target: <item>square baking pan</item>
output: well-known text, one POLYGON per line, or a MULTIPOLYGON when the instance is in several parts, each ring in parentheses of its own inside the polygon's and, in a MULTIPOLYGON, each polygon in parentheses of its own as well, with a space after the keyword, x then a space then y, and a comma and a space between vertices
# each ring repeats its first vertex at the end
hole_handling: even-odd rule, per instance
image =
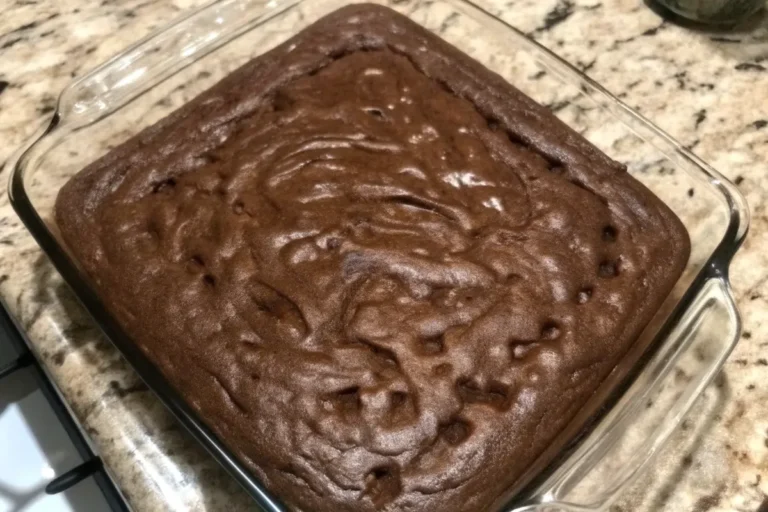
MULTIPOLYGON (((691 237, 691 257, 675 288, 638 341, 580 411, 505 498, 502 510, 604 510, 610 506, 653 458, 718 371, 740 337, 740 321, 728 280, 728 265, 746 235, 749 219, 745 200, 732 183, 582 73, 511 26, 466 0, 400 0, 387 4, 459 48, 545 106, 609 156, 627 165, 629 172, 661 198, 682 220, 691 237)), ((53 222, 53 207, 59 189, 76 173, 109 150, 165 116, 250 59, 276 46, 319 18, 349 3, 336 0, 220 0, 194 11, 164 29, 159 30, 69 85, 61 94, 51 122, 12 160, 9 195, 18 215, 99 326, 155 394, 265 511, 285 510, 278 497, 271 494, 222 443, 134 343, 105 308, 81 269, 69 256, 53 222)))

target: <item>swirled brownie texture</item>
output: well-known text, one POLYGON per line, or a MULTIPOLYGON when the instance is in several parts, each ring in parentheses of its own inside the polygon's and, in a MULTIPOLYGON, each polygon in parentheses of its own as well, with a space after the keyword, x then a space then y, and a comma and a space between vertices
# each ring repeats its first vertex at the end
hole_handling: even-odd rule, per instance
POLYGON ((64 239, 126 331, 227 446, 291 509, 310 511, 474 511, 493 508, 565 426, 630 347, 677 280, 688 256, 688 237, 680 222, 658 199, 602 153, 500 77, 400 15, 378 6, 355 6, 337 11, 234 73, 178 111, 117 148, 73 178, 60 193, 55 214, 64 239))

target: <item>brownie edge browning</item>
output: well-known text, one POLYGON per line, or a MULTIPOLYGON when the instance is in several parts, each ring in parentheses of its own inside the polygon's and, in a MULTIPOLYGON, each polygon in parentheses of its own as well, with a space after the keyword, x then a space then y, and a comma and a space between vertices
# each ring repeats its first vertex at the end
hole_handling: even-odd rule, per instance
POLYGON ((682 224, 662 202, 617 164, 531 99, 469 57, 396 12, 376 5, 355 5, 333 12, 268 53, 257 57, 163 120, 139 133, 73 177, 58 194, 55 213, 63 239, 123 328, 229 449, 292 509, 308 511, 478 511, 494 506, 561 431, 630 348, 677 281, 687 261, 690 241, 682 224))

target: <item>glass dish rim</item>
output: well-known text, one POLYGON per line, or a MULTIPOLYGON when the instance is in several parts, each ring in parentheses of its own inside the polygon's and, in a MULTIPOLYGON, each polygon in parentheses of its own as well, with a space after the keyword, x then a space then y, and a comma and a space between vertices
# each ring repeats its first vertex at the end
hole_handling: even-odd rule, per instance
MULTIPOLYGON (((221 5, 236 3, 240 0, 216 0, 190 11, 132 45, 67 86, 60 96, 49 124, 9 160, 10 176, 8 191, 11 204, 26 227, 103 332, 158 398, 192 434, 265 510, 281 510, 279 503, 259 481, 224 445, 166 380, 161 373, 138 348, 106 310, 42 218, 27 194, 23 176, 29 163, 25 157, 55 132, 62 122, 67 91, 73 90, 101 71, 107 69, 121 58, 142 48, 159 36, 185 23, 188 19, 221 5)), ((730 289, 728 274, 730 262, 746 236, 749 224, 749 211, 744 198, 737 187, 662 130, 629 107, 599 84, 554 53, 522 32, 470 0, 441 0, 446 3, 470 9, 483 15, 518 39, 524 50, 549 59, 575 77, 612 106, 622 111, 673 148, 676 156, 691 165, 720 197, 728 209, 728 222, 722 238, 675 307, 673 312, 644 354, 605 400, 607 414, 643 370, 649 358, 665 340, 675 319, 682 315, 707 282, 714 279, 722 281, 727 289, 726 299, 736 312, 736 324, 740 330, 740 319, 730 289)), ((131 102, 137 97, 207 54, 203 51, 154 83, 143 84, 141 91, 113 109, 99 115, 84 126, 98 122, 131 102)), ((563 452, 547 465, 546 469, 522 490, 523 497, 548 476, 568 454, 563 452)), ((314 0, 287 0, 277 15, 299 5, 314 0)), ((253 24, 247 31, 257 29, 272 18, 267 17, 253 24)), ((241 31, 221 42, 221 47, 246 31, 241 31)), ((599 424, 605 414, 600 414, 590 429, 599 424)))

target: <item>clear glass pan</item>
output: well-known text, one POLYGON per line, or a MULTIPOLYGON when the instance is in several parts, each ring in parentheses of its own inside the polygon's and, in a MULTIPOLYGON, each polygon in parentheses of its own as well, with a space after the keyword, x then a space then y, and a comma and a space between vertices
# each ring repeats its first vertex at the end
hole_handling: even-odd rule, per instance
MULTIPOLYGON (((740 321, 728 282, 728 265, 746 235, 749 219, 745 201, 734 185, 582 73, 513 28, 466 0, 399 0, 390 5, 483 63, 544 105, 614 159, 626 163, 630 172, 658 195, 681 219, 691 235, 692 256, 676 287, 644 335, 569 426, 521 480, 511 500, 498 503, 502 510, 606 510, 661 448, 703 390, 716 375, 739 338, 740 321)), ((11 163, 10 199, 19 216, 100 327, 157 396, 266 511, 283 510, 278 496, 272 496, 225 448, 124 333, 107 311, 60 243, 51 215, 58 190, 78 171, 116 145, 166 115, 251 58, 270 49, 320 17, 349 2, 338 0, 221 0, 197 10, 143 40, 68 86, 61 94, 52 122, 11 163)))

